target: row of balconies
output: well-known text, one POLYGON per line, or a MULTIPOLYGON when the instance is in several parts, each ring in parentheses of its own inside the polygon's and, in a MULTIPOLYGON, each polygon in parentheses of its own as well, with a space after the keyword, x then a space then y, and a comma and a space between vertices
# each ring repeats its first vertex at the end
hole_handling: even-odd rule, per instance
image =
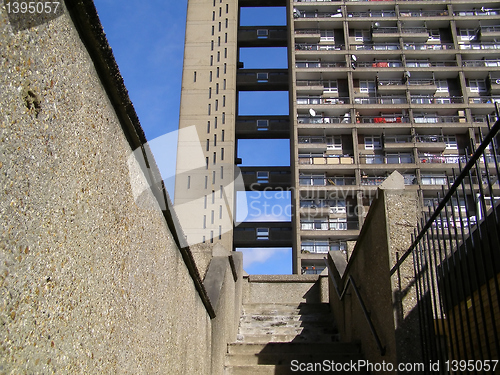
MULTIPOLYGON (((350 104, 361 105, 382 105, 387 106, 408 104, 407 96, 390 95, 371 97, 354 97, 351 102, 350 97, 327 97, 310 95, 312 96, 297 96, 297 105, 346 105, 350 104)), ((428 105, 459 104, 463 104, 465 99, 461 96, 444 96, 422 95, 411 95, 409 102, 412 104, 428 105)), ((479 95, 481 96, 469 97, 469 104, 492 104, 500 102, 500 96, 479 95)))
MULTIPOLYGON (((467 43, 457 44, 457 49, 453 43, 382 43, 365 42, 358 44, 350 44, 349 49, 353 51, 390 51, 403 50, 407 52, 407 54, 412 51, 438 51, 447 50, 451 52, 458 53, 459 50, 496 50, 500 49, 500 43, 496 42, 474 43, 467 43)), ((332 43, 328 44, 309 42, 295 42, 295 51, 342 51, 346 49, 346 45, 342 43, 332 43)))
MULTIPOLYGON (((396 152, 397 153, 374 154, 366 154, 360 153, 359 158, 359 164, 368 164, 372 165, 377 164, 414 164, 415 160, 412 153, 396 152)), ((305 154, 299 154, 299 165, 350 165, 354 164, 354 158, 351 156, 341 156, 333 155, 323 156, 319 155, 313 156, 305 154)), ((452 164, 465 163, 466 161, 465 156, 461 155, 441 154, 424 153, 418 155, 418 163, 429 164, 452 164)))
MULTIPOLYGON (((400 60, 392 60, 389 65, 389 61, 365 62, 360 61, 354 64, 355 68, 364 67, 372 68, 387 67, 426 68, 442 68, 459 67, 457 61, 453 60, 440 61, 420 60, 414 60, 406 59, 406 63, 400 60), (387 62, 387 65, 378 64, 387 62)), ((305 68, 310 69, 323 68, 345 68, 349 65, 344 61, 332 61, 310 60, 296 60, 295 67, 300 69, 305 68)), ((480 68, 484 67, 488 68, 492 67, 495 68, 500 67, 500 59, 490 59, 488 60, 462 60, 461 66, 465 68, 480 68)))

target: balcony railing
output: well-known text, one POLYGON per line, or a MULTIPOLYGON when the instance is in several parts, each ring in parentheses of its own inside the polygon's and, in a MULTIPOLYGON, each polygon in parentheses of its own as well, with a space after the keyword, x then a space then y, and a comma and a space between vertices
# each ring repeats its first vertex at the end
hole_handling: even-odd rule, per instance
POLYGON ((398 34, 399 32, 398 27, 377 27, 379 28, 374 28, 372 31, 373 34, 381 33, 382 34, 398 34))
POLYGON ((347 16, 350 18, 365 17, 396 17, 396 13, 395 11, 385 10, 379 10, 381 11, 376 11, 356 12, 348 12, 347 16))
POLYGON ((302 105, 327 104, 327 105, 332 104, 349 104, 349 98, 347 97, 332 98, 314 97, 298 97, 297 99, 297 103, 298 105, 302 105))
POLYGON ((481 96, 477 97, 469 97, 469 104, 487 104, 500 103, 500 96, 481 96))
POLYGON ((414 123, 451 123, 466 122, 466 117, 464 116, 451 116, 431 115, 426 117, 426 116, 415 114, 414 117, 414 123))
POLYGON ((301 252, 306 253, 327 253, 330 251, 344 251, 348 248, 346 242, 334 242, 332 241, 316 242, 304 240, 301 244, 301 252))
POLYGON ((459 96, 451 97, 445 97, 423 96, 417 96, 415 95, 411 97, 411 103, 414 104, 459 104, 464 102, 464 101, 463 97, 459 96))
POLYGON ((407 101, 406 97, 398 96, 388 96, 384 97, 380 96, 382 97, 372 97, 358 98, 354 98, 354 103, 357 104, 403 104, 407 103, 407 101))
POLYGON ((500 60, 466 60, 461 63, 465 67, 499 67, 500 65, 500 60))
POLYGON ((401 29, 402 33, 417 33, 422 34, 420 33, 428 34, 428 32, 427 28, 423 27, 406 27, 408 28, 403 28, 401 29))
POLYGON ((454 15, 457 16, 485 16, 500 15, 500 10, 498 9, 484 9, 478 8, 480 9, 454 11, 454 15))
POLYGON ((427 11, 417 10, 400 10, 400 16, 403 17, 428 17, 447 16, 449 11, 445 10, 431 10, 427 11))
POLYGON ((348 156, 332 155, 326 157, 324 156, 318 156, 300 155, 298 160, 300 165, 339 165, 337 164, 351 165, 355 162, 352 156, 348 156))
POLYGON ((296 68, 340 68, 345 67, 347 66, 346 62, 331 62, 309 61, 296 61, 296 65, 295 63, 296 68))
POLYGON ((475 43, 471 43, 469 44, 459 44, 459 49, 464 50, 487 50, 494 49, 492 50, 500 49, 500 44, 498 43, 480 43, 482 44, 475 43))
POLYGON ((386 177, 380 176, 367 176, 363 175, 362 177, 361 175, 361 185, 364 186, 376 186, 382 184, 386 177))
POLYGON ((320 124, 341 123, 349 123, 351 122, 349 117, 341 116, 343 117, 337 116, 339 117, 298 117, 297 120, 298 124, 320 124))
POLYGON ((339 18, 343 17, 342 13, 340 12, 316 12, 318 11, 311 12, 303 11, 301 10, 297 12, 294 12, 294 17, 295 19, 302 18, 339 18))
POLYGON ((494 115, 473 115, 472 117, 472 121, 475 122, 482 123, 486 123, 488 120, 489 119, 492 124, 496 121, 496 116, 494 115))
POLYGON ((382 51, 397 50, 401 49, 399 44, 392 43, 384 43, 382 44, 360 44, 352 45, 351 44, 350 49, 355 50, 371 50, 382 51))
POLYGON ((314 220, 316 221, 301 221, 301 230, 317 230, 326 231, 337 230, 335 231, 344 230, 355 230, 359 229, 359 223, 356 221, 330 221, 325 219, 324 221, 314 220))
POLYGON ((425 68, 430 67, 456 67, 457 65, 456 61, 437 61, 415 60, 407 60, 406 62, 406 66, 409 67, 417 67, 417 68, 421 67, 425 68))
POLYGON ((411 143, 413 138, 411 135, 386 135, 384 138, 384 143, 387 144, 396 144, 407 143, 411 143))
POLYGON ((433 44, 415 43, 405 43, 403 47, 404 50, 450 50, 454 49, 454 45, 450 43, 433 44))
POLYGON ((345 49, 345 45, 336 44, 326 45, 322 44, 318 44, 296 43, 295 46, 295 50, 306 51, 331 51, 335 50, 338 51, 343 50, 345 49))
POLYGON ((389 116, 361 116, 358 118, 360 123, 404 123, 409 122, 409 118, 398 114, 399 115, 389 116))
POLYGON ((360 163, 365 164, 409 164, 414 163, 414 159, 411 154, 388 154, 384 155, 360 155, 360 163))
POLYGON ((388 61, 368 62, 358 62, 356 63, 356 67, 363 68, 368 67, 368 68, 393 67, 402 67, 403 65, 402 61, 396 60, 390 60, 388 61))
POLYGON ((338 177, 306 176, 303 175, 299 177, 299 185, 304 186, 351 186, 356 184, 355 177, 338 177))
POLYGON ((458 164, 459 162, 463 163, 467 162, 465 156, 457 155, 439 155, 425 154, 423 155, 419 155, 419 161, 422 163, 445 164, 458 164))

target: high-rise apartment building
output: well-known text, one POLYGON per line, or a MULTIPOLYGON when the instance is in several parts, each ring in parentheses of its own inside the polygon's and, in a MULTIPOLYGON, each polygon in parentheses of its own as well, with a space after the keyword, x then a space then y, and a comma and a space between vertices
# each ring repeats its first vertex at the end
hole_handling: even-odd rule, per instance
MULTIPOLYGON (((438 193, 453 177, 453 171, 477 143, 500 97, 500 1, 446 0, 319 1, 189 0, 180 120, 180 129, 194 126, 195 132, 180 133, 175 202, 191 208, 179 216, 190 242, 222 241, 226 247, 261 247, 292 246, 294 273, 316 273, 323 269, 323 253, 332 250, 346 250, 350 241, 355 241, 379 184, 395 169, 402 174, 407 188, 419 190, 424 208, 434 203, 438 193), (240 174, 231 167, 238 163, 237 144, 243 138, 290 139, 291 167, 241 167, 245 189, 270 190, 291 189, 292 223, 244 223, 232 231, 235 196, 232 180, 240 174), (238 92, 251 91, 289 91, 289 116, 238 116, 238 92), (246 69, 238 61, 240 47, 279 47, 288 46, 288 69, 246 69), (287 16, 287 26, 239 26, 238 16, 242 7, 260 7, 264 13, 267 6, 282 6, 287 16), (199 153, 200 165, 193 165, 190 156, 199 153)), ((472 207, 475 197, 464 197, 472 207)))

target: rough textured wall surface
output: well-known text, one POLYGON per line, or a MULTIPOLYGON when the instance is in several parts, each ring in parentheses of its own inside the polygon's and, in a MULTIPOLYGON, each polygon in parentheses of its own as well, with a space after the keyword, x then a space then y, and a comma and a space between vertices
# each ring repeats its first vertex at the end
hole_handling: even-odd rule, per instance
MULTIPOLYGON (((128 157, 132 151, 95 71, 94 66, 66 10, 61 16, 31 28, 23 29, 11 27, 3 3, 0 18, 0 274, 0 373, 129 374, 208 374, 210 367, 210 320, 196 290, 160 211, 142 209, 135 204, 129 181, 128 157)), ((152 207, 157 203, 150 197, 152 207)))

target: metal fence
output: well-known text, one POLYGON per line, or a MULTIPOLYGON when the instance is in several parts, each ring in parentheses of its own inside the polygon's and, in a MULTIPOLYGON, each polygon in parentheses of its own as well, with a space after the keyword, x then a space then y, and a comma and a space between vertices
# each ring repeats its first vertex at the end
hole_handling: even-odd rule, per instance
MULTIPOLYGON (((426 364, 440 362, 439 371, 427 365, 426 373, 458 374, 489 373, 500 373, 500 348, 499 339, 500 317, 499 283, 500 279, 500 191, 498 183, 500 175, 497 135, 500 128, 500 121, 497 120, 485 137, 478 148, 474 149, 475 141, 471 140, 471 149, 464 165, 460 164, 458 174, 442 190, 424 215, 414 234, 412 244, 391 270, 391 275, 398 274, 403 263, 413 261, 414 275, 414 286, 416 291, 423 359, 426 364)), ((499 110, 497 105, 497 119, 499 110)))

